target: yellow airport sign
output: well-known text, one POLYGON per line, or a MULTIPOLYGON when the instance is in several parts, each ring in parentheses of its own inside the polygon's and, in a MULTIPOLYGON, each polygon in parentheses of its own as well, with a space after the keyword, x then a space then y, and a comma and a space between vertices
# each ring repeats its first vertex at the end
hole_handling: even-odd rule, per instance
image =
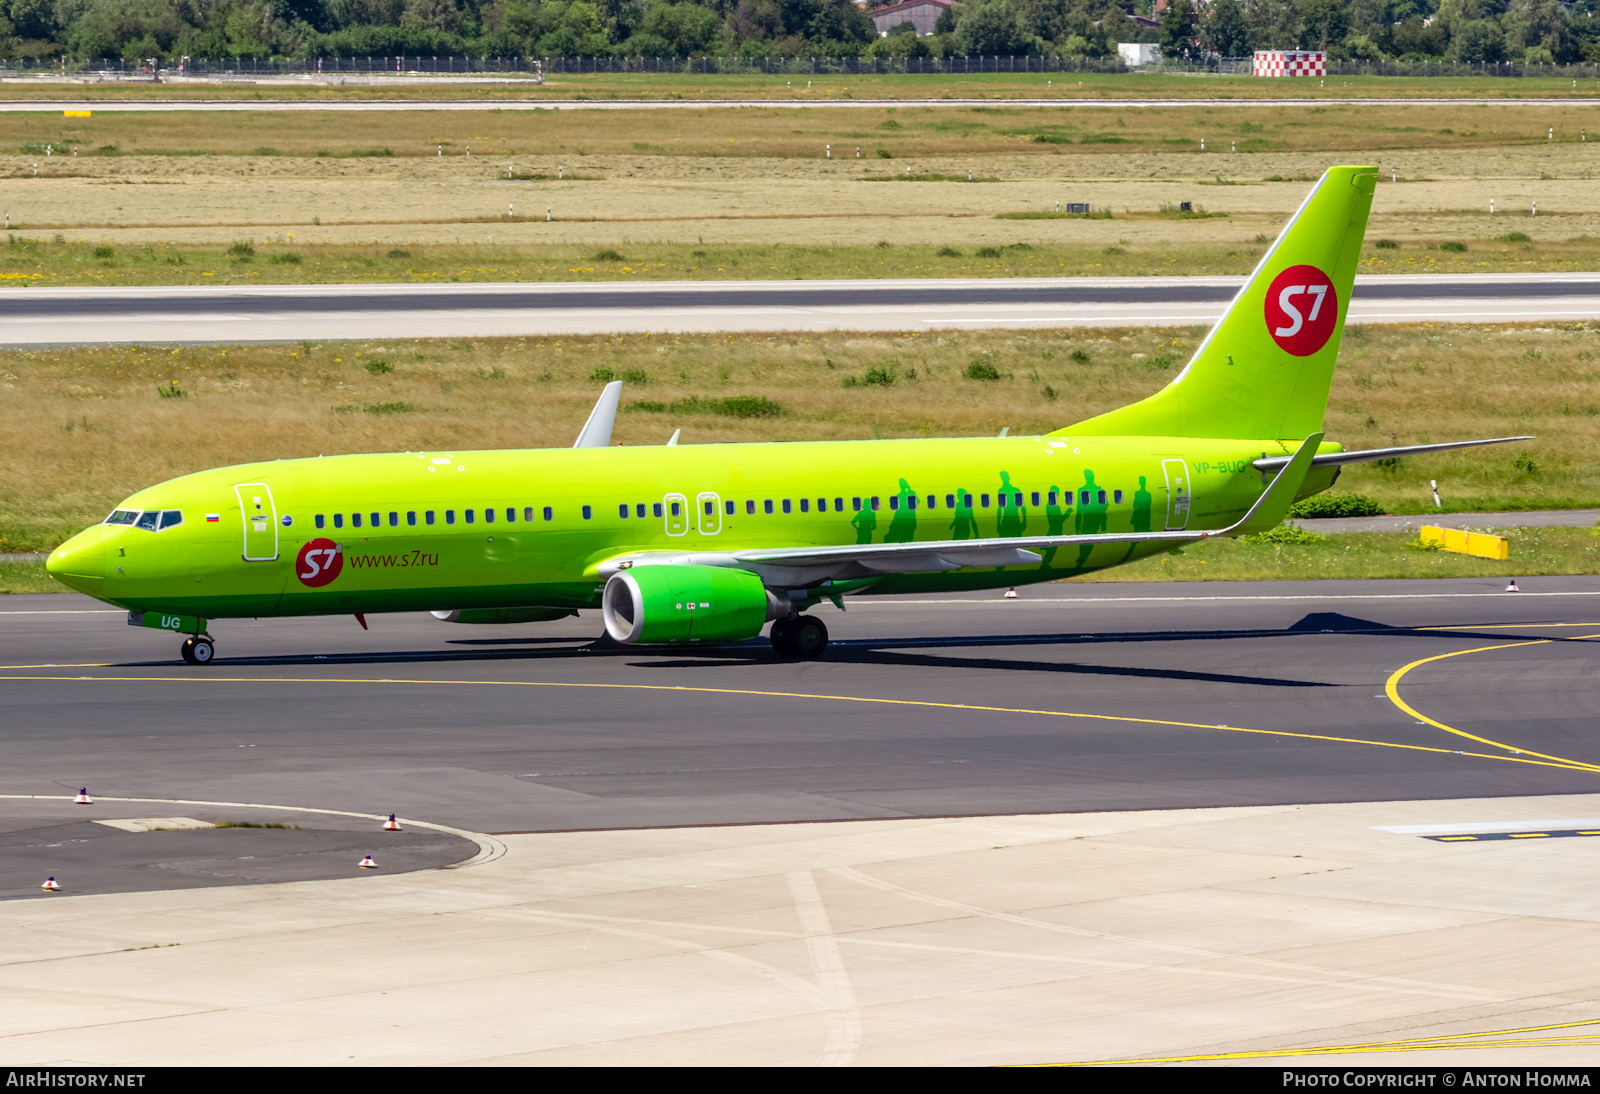
POLYGON ((1438 544, 1443 550, 1486 558, 1503 560, 1508 558, 1508 542, 1506 538, 1480 533, 1430 526, 1422 526, 1419 533, 1420 540, 1425 544, 1438 544))

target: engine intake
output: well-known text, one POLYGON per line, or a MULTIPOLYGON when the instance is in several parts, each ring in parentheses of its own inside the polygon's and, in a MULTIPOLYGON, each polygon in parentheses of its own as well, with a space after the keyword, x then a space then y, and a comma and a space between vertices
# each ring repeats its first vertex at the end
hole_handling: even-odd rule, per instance
MULTIPOLYGON (((765 622, 777 613, 779 597, 769 593, 758 576, 746 571, 691 565, 644 565, 615 573, 608 581, 602 594, 602 613, 608 634, 616 641, 629 644, 671 644, 740 641, 759 634, 765 622)), ((782 597, 782 609, 788 611, 787 597, 782 597)))

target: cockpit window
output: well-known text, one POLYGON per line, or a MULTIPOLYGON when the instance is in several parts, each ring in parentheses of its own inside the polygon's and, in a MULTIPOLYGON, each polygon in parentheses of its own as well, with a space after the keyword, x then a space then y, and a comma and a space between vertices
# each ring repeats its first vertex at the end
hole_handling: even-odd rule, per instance
POLYGON ((135 523, 137 528, 153 531, 157 530, 157 523, 160 516, 160 511, 148 511, 141 514, 135 523))
POLYGON ((116 525, 131 525, 144 530, 153 531, 165 530, 183 524, 183 515, 181 510, 154 510, 142 512, 134 510, 116 510, 104 523, 116 525))
POLYGON ((126 525, 133 524, 140 515, 138 510, 117 509, 103 523, 111 525, 126 525))
POLYGON ((183 515, 181 511, 177 510, 162 511, 159 528, 162 530, 182 524, 183 520, 183 515))

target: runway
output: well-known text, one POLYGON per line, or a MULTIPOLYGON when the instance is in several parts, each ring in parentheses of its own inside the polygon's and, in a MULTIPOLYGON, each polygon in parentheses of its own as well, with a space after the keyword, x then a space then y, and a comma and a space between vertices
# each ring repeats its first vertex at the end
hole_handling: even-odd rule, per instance
MULTIPOLYGON (((1326 108, 1333 106, 1507 106, 1583 104, 1594 101, 1586 97, 1402 98, 1353 97, 1244 99, 1236 98, 1076 98, 1066 97, 1006 98, 846 99, 764 98, 681 100, 655 99, 564 99, 533 94, 521 99, 498 98, 475 101, 451 99, 381 100, 274 100, 268 99, 112 100, 87 97, 68 99, 0 100, 0 112, 53 112, 89 109, 99 112, 328 112, 579 110, 831 109, 935 108, 939 109, 1004 108, 1109 109, 1166 107, 1212 109, 1221 107, 1326 108)), ((342 86, 334 79, 322 84, 306 81, 293 86, 313 88, 342 86)), ((284 87, 285 80, 260 81, 259 86, 284 87)), ((246 80, 231 85, 256 87, 258 82, 246 80)), ((394 80, 402 88, 404 79, 394 80)))
MULTIPOLYGON (((54 795, 86 787, 103 798, 221 801, 411 817, 472 832, 491 833, 1573 793, 1593 790, 1600 757, 1591 739, 1593 641, 1600 629, 1600 581, 1555 577, 1526 581, 1514 596, 1498 580, 1060 585, 1029 589, 1015 602, 988 596, 847 601, 847 613, 827 613, 835 643, 822 663, 775 663, 765 641, 714 649, 636 649, 596 643, 597 618, 507 628, 450 626, 426 616, 373 617, 367 633, 348 618, 217 622, 219 661, 205 670, 183 666, 168 635, 126 627, 121 614, 78 596, 15 596, 0 604, 0 683, 6 698, 0 795, 54 795), (1405 701, 1451 730, 1421 722, 1385 694, 1385 678, 1409 661, 1479 647, 1498 648, 1433 664, 1406 682, 1405 701), (1520 754, 1560 757, 1550 764, 1515 761, 1520 754)), ((20 830, 48 830, 88 811, 11 801, 0 812, 16 855, 20 830)), ((120 870, 112 888, 164 887, 170 869, 120 870)), ((38 886, 29 871, 1 870, 0 897, 29 895, 38 886)), ((114 807, 124 816, 205 816, 146 804, 114 807)), ((74 860, 80 884, 97 885, 93 852, 74 860)), ((163 833, 176 847, 213 838, 203 831, 163 833)), ((318 829, 320 821, 272 814, 269 819, 318 829)))
MULTIPOLYGON (((628 332, 899 330, 1211 324, 1245 279, 1220 278, 1084 278, 560 283, 19 289, 0 295, 6 346, 147 343, 251 343, 391 338, 528 336, 628 332)), ((1586 321, 1600 318, 1600 273, 1507 275, 1374 275, 1357 277, 1349 323, 1586 321)))

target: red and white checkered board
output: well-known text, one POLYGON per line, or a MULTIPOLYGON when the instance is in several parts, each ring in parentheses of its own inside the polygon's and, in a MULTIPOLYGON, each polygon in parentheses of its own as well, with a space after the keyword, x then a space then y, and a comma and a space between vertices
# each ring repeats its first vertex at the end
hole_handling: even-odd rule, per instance
POLYGON ((1253 62, 1253 76, 1265 77, 1326 76, 1326 54, 1321 52, 1275 51, 1256 51, 1253 62))

